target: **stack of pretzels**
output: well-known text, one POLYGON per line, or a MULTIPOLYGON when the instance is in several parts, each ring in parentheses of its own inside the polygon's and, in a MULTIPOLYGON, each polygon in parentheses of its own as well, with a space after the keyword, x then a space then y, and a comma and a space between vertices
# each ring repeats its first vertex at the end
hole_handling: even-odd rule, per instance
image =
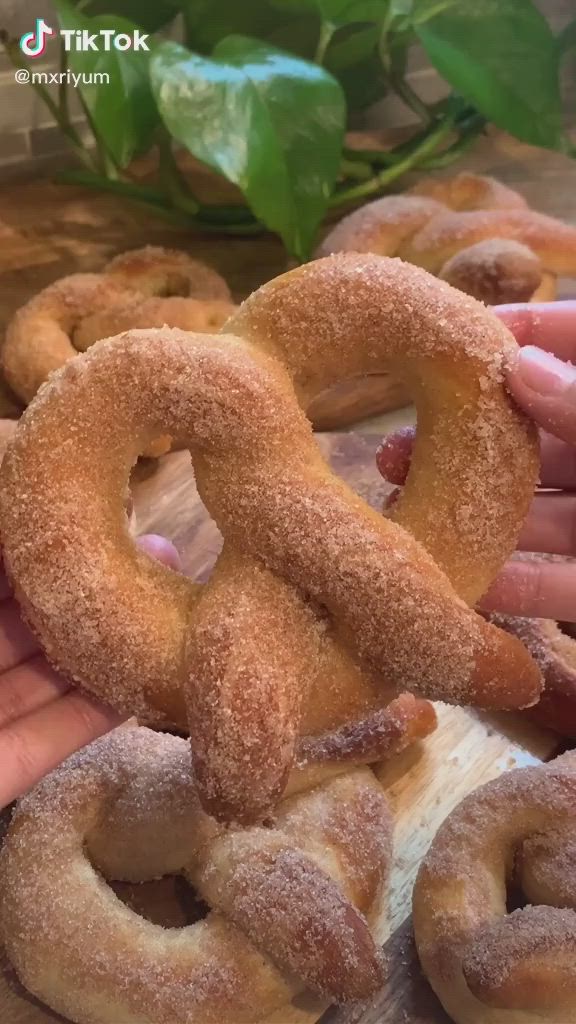
POLYGON ((512 336, 485 306, 415 266, 375 255, 351 253, 316 261, 272 281, 253 294, 215 335, 170 328, 132 329, 99 342, 52 374, 24 413, 0 468, 0 526, 5 566, 26 619, 52 664, 83 688, 152 725, 186 731, 189 742, 138 728, 119 731, 69 762, 20 804, 2 855, 0 928, 19 976, 34 993, 79 1024, 143 1021, 153 1024, 196 1024, 316 1019, 290 1015, 304 988, 321 999, 356 999, 373 994, 383 978, 371 926, 390 858, 390 817, 383 794, 366 767, 426 736, 436 724, 429 698, 490 709, 514 709, 536 704, 542 687, 542 672, 521 642, 472 610, 516 545, 539 473, 537 431, 507 396, 502 379, 518 348, 512 336), (418 408, 419 428, 406 486, 387 516, 377 513, 333 474, 320 455, 305 410, 316 393, 351 375, 389 370, 404 380, 418 408), (123 505, 129 473, 137 455, 162 433, 190 449, 200 495, 224 536, 224 547, 209 582, 202 587, 149 559, 130 538, 123 505), (138 881, 168 872, 185 874, 212 909, 206 921, 172 935, 141 920, 115 900, 96 873, 138 881), (43 853, 43 867, 26 882, 43 853))
POLYGON ((396 255, 435 274, 452 285, 488 304, 552 300, 556 296, 556 276, 576 276, 576 228, 530 209, 520 194, 492 178, 462 172, 454 178, 425 181, 404 194, 384 197, 366 205, 347 216, 327 234, 317 252, 318 257, 341 251, 372 252, 388 256, 396 255))

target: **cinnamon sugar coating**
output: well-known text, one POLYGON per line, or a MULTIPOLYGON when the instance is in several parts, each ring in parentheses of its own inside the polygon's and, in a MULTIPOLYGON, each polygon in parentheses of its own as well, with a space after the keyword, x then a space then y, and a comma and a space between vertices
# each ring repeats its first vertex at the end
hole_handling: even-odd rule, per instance
POLYGON ((528 302, 540 286, 543 277, 541 262, 534 252, 523 244, 507 239, 495 239, 491 238, 463 249, 445 263, 438 275, 453 286, 474 296, 489 305, 496 305, 508 302, 528 302))
POLYGON ((483 593, 515 545, 539 469, 535 430, 512 403, 502 385, 503 366, 517 351, 513 337, 485 307, 417 269, 396 260, 350 254, 319 261, 282 276, 250 296, 220 336, 186 334, 177 330, 135 331, 101 342, 52 377, 23 417, 0 474, 0 522, 6 566, 27 619, 51 661, 80 684, 126 711, 189 729, 203 806, 222 817, 253 821, 266 816, 284 788, 300 737, 330 731, 389 703, 391 687, 433 698, 494 708, 515 708, 536 702, 541 674, 521 643, 486 622, 467 606, 483 593), (406 486, 389 519, 381 517, 334 475, 320 454, 302 409, 313 395, 338 379, 390 367, 404 376, 417 402, 421 425, 406 486), (151 560, 128 538, 122 504, 130 467, 140 451, 157 432, 175 436, 191 449, 200 494, 225 538, 224 548, 208 586, 200 587, 151 560))
POLYGON ((78 1024, 243 1024, 278 1019, 307 988, 326 1001, 366 998, 382 984, 382 964, 368 922, 382 900, 390 866, 392 821, 385 797, 369 769, 349 770, 281 803, 272 827, 224 828, 202 812, 195 790, 187 742, 142 728, 121 728, 68 760, 19 803, 0 854, 0 936, 22 983, 53 1009, 78 1024), (167 874, 183 874, 211 909, 204 920, 182 928, 167 929, 143 919, 116 898, 104 879, 141 882, 167 874))
POLYGON ((173 326, 197 331, 218 329, 234 309, 226 282, 211 268, 180 251, 149 246, 124 253, 111 260, 100 274, 74 274, 56 281, 28 301, 14 316, 8 325, 2 352, 2 368, 9 384, 23 401, 29 402, 50 373, 98 340, 131 328, 173 326))
POLYGON ((576 274, 576 229, 530 209, 521 195, 492 178, 462 172, 453 178, 425 181, 403 195, 387 196, 367 204, 343 218, 327 235, 317 250, 317 256, 343 251, 368 251, 390 256, 396 255, 439 276, 461 290, 488 304, 525 301, 547 301, 556 297, 555 274, 576 274))
POLYGON ((576 891, 574 882, 576 862, 576 755, 571 752, 546 765, 512 771, 466 797, 443 824, 421 866, 414 892, 413 917, 418 952, 426 975, 450 1017, 459 1024, 572 1024, 576 1021, 576 891), (512 883, 520 889, 527 906, 507 913, 507 887, 512 883))
POLYGON ((545 727, 553 729, 563 735, 576 739, 576 640, 565 634, 555 621, 544 619, 534 619, 492 614, 489 619, 500 628, 504 629, 520 639, 541 669, 544 681, 544 688, 538 703, 529 710, 530 717, 545 727))

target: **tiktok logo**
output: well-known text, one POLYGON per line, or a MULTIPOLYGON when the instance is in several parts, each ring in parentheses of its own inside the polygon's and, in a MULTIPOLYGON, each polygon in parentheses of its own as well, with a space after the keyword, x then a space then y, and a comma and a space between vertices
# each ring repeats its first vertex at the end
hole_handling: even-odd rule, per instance
POLYGON ((50 27, 43 19, 37 18, 34 31, 22 35, 20 42, 20 47, 22 51, 27 57, 34 58, 40 57, 45 52, 47 39, 56 34, 55 30, 50 27))

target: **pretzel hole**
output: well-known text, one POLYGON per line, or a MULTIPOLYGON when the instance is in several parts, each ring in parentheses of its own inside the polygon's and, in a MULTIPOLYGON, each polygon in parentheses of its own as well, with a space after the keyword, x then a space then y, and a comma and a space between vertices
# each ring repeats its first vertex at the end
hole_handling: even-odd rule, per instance
POLYGON ((133 883, 114 881, 106 882, 119 899, 134 912, 153 924, 168 928, 182 928, 203 920, 210 912, 209 906, 198 896, 193 888, 181 875, 169 876, 141 883, 133 883))
POLYGON ((190 281, 187 276, 174 271, 166 274, 155 293, 159 297, 190 297, 190 281))

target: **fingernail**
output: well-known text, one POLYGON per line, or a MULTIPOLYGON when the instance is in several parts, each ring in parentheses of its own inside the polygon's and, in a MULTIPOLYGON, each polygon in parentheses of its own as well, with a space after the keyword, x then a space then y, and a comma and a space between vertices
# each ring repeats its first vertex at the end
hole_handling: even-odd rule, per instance
POLYGON ((520 349, 516 370, 516 374, 524 385, 534 392, 542 396, 549 397, 564 395, 571 388, 576 386, 576 367, 535 346, 526 346, 520 349))

